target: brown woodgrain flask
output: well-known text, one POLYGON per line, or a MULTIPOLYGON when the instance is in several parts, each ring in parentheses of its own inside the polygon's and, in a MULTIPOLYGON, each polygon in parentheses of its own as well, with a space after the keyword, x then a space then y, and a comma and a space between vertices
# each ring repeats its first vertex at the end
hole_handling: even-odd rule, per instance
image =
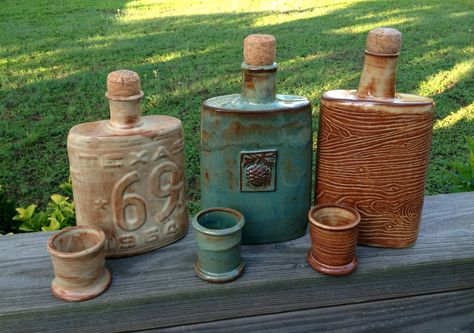
POLYGON ((175 118, 159 115, 140 117, 140 103, 143 93, 140 89, 140 79, 136 73, 128 70, 121 70, 110 73, 107 80, 107 96, 110 104, 110 120, 105 120, 80 124, 70 130, 68 138, 68 151, 78 225, 90 225, 100 227, 106 234, 106 257, 117 257, 138 254, 158 248, 173 242, 184 236, 188 226, 188 217, 184 187, 184 175, 183 134, 181 121, 175 118))
POLYGON ((357 90, 335 90, 324 93, 321 100, 317 155, 316 186, 316 200, 318 204, 329 203, 341 203, 355 207, 360 212, 361 218, 359 229, 359 244, 372 246, 400 248, 413 245, 417 238, 423 203, 425 181, 431 143, 434 104, 431 98, 399 93, 395 92, 396 68, 401 42, 401 34, 397 30, 388 28, 378 28, 369 32, 363 70, 357 90))

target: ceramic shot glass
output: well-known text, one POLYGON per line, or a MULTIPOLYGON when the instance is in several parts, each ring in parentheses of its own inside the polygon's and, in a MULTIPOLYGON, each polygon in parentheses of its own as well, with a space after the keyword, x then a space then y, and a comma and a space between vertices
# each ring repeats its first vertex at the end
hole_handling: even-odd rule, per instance
POLYGON ((211 208, 201 211, 194 217, 192 224, 195 232, 195 236, 198 250, 197 257, 194 267, 195 272, 198 277, 209 282, 214 282, 219 283, 231 281, 236 279, 243 273, 244 265, 240 252, 241 245, 242 231, 245 221, 244 216, 238 211, 228 208, 211 208))
POLYGON ((111 282, 111 275, 109 270, 105 266, 105 234, 100 228, 89 226, 76 226, 65 229, 54 235, 50 238, 47 245, 48 251, 51 254, 55 277, 52 282, 51 289, 54 296, 65 301, 84 301, 96 297, 107 289, 111 282))
POLYGON ((361 218, 357 210, 343 205, 335 204, 322 204, 314 207, 309 211, 308 216, 310 226, 311 248, 307 256, 307 261, 315 270, 324 274, 337 276, 349 274, 355 270, 357 266, 356 248, 358 235, 358 227, 361 218))

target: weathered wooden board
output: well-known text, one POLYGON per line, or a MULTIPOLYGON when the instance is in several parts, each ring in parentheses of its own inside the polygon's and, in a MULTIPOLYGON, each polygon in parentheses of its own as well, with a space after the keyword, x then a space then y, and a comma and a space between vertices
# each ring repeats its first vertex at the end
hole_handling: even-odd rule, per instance
POLYGON ((45 243, 49 235, 45 233, 18 235, 0 238, 0 332, 61 331, 65 329, 81 332, 102 331, 114 332, 172 326, 258 315, 301 310, 450 291, 474 287, 474 192, 427 197, 420 236, 416 245, 409 249, 396 250, 359 247, 360 266, 354 274, 346 277, 327 277, 313 271, 305 262, 306 251, 310 248, 308 236, 285 243, 243 247, 243 255, 247 265, 244 276, 233 283, 221 285, 208 284, 195 277, 192 267, 195 256, 195 246, 192 232, 180 242, 141 256, 110 260, 106 263, 113 273, 113 281, 109 290, 98 298, 82 303, 68 303, 56 300, 50 294, 49 287, 53 274, 45 243))
POLYGON ((474 289, 466 289, 466 290, 370 302, 289 312, 267 315, 247 317, 168 328, 140 332, 153 332, 158 331, 164 333, 193 332, 219 333, 232 332, 290 332, 294 333, 301 332, 342 332, 346 333, 365 332, 402 332, 406 333, 435 332, 474 332, 474 289))

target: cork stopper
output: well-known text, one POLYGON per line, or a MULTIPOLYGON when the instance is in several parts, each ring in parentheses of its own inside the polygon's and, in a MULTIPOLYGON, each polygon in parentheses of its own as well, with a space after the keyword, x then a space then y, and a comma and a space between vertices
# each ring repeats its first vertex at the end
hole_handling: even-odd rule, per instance
POLYGON ((398 30, 391 28, 378 28, 371 30, 368 34, 366 50, 371 53, 386 54, 398 54, 400 50, 401 46, 401 34, 398 30))
POLYGON ((270 65, 274 63, 276 58, 276 39, 272 35, 264 34, 253 34, 248 36, 244 40, 243 52, 244 58, 244 63, 251 66, 263 66, 270 65))
POLYGON ((139 75, 136 72, 124 69, 109 73, 107 80, 107 96, 128 97, 139 95, 141 94, 141 87, 139 75))

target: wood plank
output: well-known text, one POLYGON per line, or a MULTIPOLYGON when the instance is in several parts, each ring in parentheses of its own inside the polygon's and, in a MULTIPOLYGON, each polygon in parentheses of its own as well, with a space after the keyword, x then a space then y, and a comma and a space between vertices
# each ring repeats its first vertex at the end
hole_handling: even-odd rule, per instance
POLYGON ((247 317, 168 328, 142 331, 140 332, 159 332, 166 333, 189 332, 223 333, 228 332, 252 332, 257 331, 261 333, 268 332, 276 333, 281 332, 342 332, 347 333, 370 332, 403 332, 407 333, 432 332, 474 332, 474 289, 466 289, 466 290, 370 302, 289 312, 267 315, 247 317))
POLYGON ((50 294, 49 287, 53 274, 49 257, 46 250, 46 242, 50 234, 42 233, 26 234, 0 238, 0 332, 61 331, 66 326, 78 332, 103 331, 114 332, 180 325, 263 314, 267 314, 441 292, 474 287, 474 192, 426 197, 422 226, 417 244, 411 248, 399 250, 359 247, 360 266, 353 275, 337 278, 324 276, 313 271, 304 261, 309 245, 308 235, 291 242, 243 247, 243 255, 247 265, 245 274, 237 281, 222 285, 209 284, 195 278, 192 268, 195 257, 195 246, 192 232, 181 241, 169 246, 141 256, 110 260, 106 263, 113 273, 113 282, 108 291, 96 299, 80 303, 68 303, 56 300, 50 294))

